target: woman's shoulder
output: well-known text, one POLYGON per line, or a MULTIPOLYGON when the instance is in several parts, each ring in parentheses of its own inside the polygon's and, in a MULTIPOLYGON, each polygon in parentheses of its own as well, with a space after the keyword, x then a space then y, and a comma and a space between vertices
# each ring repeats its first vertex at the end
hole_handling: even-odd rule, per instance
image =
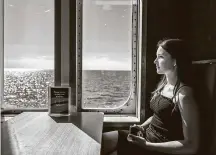
POLYGON ((190 88, 190 86, 183 83, 180 83, 179 90, 178 89, 178 94, 185 96, 192 95, 193 95, 193 90, 191 86, 190 88))
POLYGON ((180 85, 181 87, 178 92, 178 98, 180 102, 185 103, 187 103, 184 101, 189 101, 194 100, 193 90, 190 86, 182 84, 180 85))

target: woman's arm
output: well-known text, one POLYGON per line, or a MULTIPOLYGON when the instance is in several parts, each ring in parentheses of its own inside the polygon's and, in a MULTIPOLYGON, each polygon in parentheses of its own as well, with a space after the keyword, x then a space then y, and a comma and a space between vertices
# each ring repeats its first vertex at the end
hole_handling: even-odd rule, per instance
POLYGON ((140 125, 145 128, 149 125, 152 120, 152 117, 154 116, 149 117, 143 124, 140 125))
POLYGON ((152 119, 152 116, 146 120, 143 124, 139 125, 134 124, 134 125, 130 127, 134 128, 133 127, 139 130, 140 131, 145 132, 146 129, 149 125, 152 119))
POLYGON ((170 154, 179 154, 183 155, 194 154, 197 152, 197 148, 193 148, 192 144, 191 144, 188 142, 184 140, 180 141, 172 141, 160 143, 154 143, 146 142, 146 146, 145 146, 147 149, 156 151, 170 154))
POLYGON ((135 136, 131 136, 134 141, 134 143, 136 143, 148 149, 166 153, 173 154, 194 154, 197 152, 199 143, 199 132, 198 113, 197 106, 193 97, 192 91, 190 88, 186 87, 179 93, 179 108, 181 113, 183 128, 184 140, 179 140, 166 142, 160 143, 153 143, 145 141, 145 140, 146 139, 135 136))
POLYGON ((139 130, 140 131, 145 132, 146 129, 149 125, 152 119, 152 116, 146 120, 143 124, 139 125, 134 124, 134 125, 130 127, 134 128, 133 127, 139 130))

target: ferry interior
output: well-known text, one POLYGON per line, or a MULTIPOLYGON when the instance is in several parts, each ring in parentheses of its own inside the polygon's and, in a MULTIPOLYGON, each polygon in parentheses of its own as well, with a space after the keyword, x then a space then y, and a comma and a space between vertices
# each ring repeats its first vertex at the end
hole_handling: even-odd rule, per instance
POLYGON ((200 139, 199 148, 196 154, 216 155, 216 41, 216 1, 212 0, 128 0, 0 0, 0 70, 1 74, 0 79, 1 121, 1 155, 32 154, 52 154, 97 155, 101 154, 103 133, 116 130, 128 130, 132 124, 141 124, 151 116, 150 102, 152 94, 162 76, 156 73, 155 61, 158 41, 163 39, 176 38, 187 41, 190 45, 193 75, 196 93, 195 97, 199 114, 199 131, 200 139), (54 101, 51 87, 64 93, 63 97, 64 101, 55 108, 51 104, 60 100, 54 101), (66 105, 66 115, 51 116, 55 111, 61 110, 62 105, 66 105))

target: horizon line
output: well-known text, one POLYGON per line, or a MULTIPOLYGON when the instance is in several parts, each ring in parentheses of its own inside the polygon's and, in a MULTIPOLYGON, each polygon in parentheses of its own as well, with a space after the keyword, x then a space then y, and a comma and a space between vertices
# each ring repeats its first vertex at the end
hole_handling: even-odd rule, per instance
MULTIPOLYGON (((23 71, 21 70, 25 71, 29 70, 27 71, 32 70, 55 70, 51 68, 50 69, 46 69, 32 68, 5 68, 3 69, 7 71, 14 70, 18 70, 23 71)), ((121 69, 123 70, 117 69, 118 70, 114 69, 83 69, 83 71, 90 71, 88 70, 93 71, 102 71, 100 70, 105 71, 130 71, 132 70, 121 69)))

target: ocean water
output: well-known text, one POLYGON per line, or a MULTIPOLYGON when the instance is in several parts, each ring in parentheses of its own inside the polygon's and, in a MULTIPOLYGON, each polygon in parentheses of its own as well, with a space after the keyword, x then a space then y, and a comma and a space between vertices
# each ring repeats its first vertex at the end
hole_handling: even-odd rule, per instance
POLYGON ((131 72, 129 71, 83 71, 82 88, 82 100, 85 108, 86 107, 98 107, 102 108, 107 107, 115 107, 125 103, 127 100, 130 94, 131 80, 131 72))
MULTIPOLYGON (((4 70, 4 102, 2 105, 3 108, 47 108, 48 106, 47 94, 48 86, 54 86, 54 74, 53 70, 4 70)), ((87 70, 83 71, 82 88, 82 102, 85 107, 97 108, 110 107, 115 107, 124 103, 125 103, 128 98, 130 93, 131 81, 131 71, 113 71, 91 70, 87 70)))

